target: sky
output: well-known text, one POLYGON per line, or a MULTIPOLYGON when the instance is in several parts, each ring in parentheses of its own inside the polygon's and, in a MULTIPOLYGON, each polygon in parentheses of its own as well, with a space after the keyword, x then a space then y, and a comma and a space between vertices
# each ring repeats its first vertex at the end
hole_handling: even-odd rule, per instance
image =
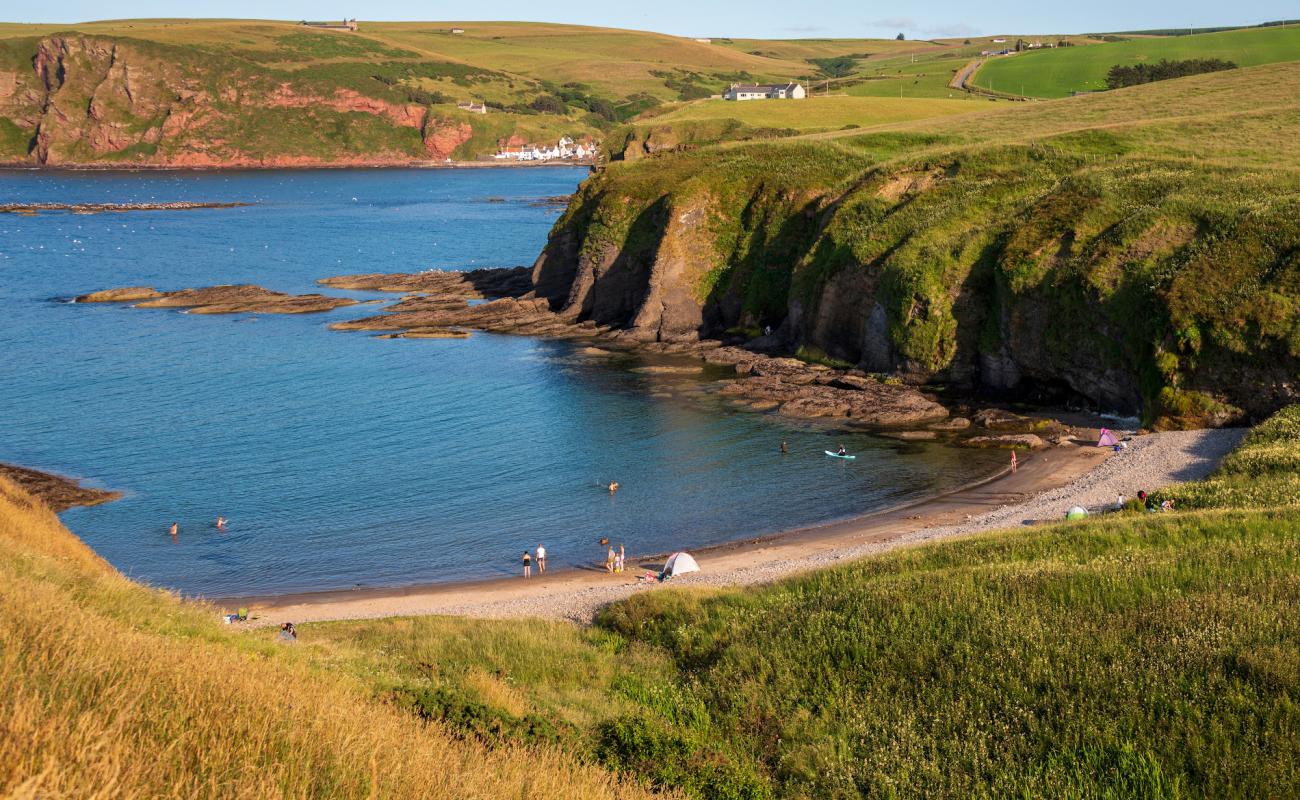
POLYGON ((592 2, 540 2, 536 0, 480 0, 472 4, 419 2, 410 0, 190 0, 179 6, 175 0, 63 0, 57 3, 7 3, 0 10, 0 20, 12 22, 75 22, 111 18, 170 17, 206 17, 283 19, 355 17, 361 20, 513 20, 559 22, 647 30, 686 36, 723 36, 765 38, 892 37, 901 32, 909 38, 946 38, 1006 33, 1049 34, 1254 24, 1265 21, 1300 17, 1300 4, 1294 0, 1241 0, 1232 4, 1217 0, 1088 0, 1084 2, 1019 2, 973 3, 968 0, 923 0, 886 3, 860 0, 749 0, 743 3, 714 0, 658 0, 626 3, 592 2))

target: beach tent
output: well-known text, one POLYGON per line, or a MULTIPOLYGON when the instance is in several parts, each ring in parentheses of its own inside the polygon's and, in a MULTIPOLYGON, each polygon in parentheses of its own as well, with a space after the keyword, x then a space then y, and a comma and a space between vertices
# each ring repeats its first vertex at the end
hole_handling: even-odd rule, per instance
POLYGON ((1098 447, 1113 447, 1118 444, 1118 440, 1111 430, 1102 427, 1097 444, 1098 447))
POLYGON ((1066 513, 1066 519, 1070 520, 1074 520, 1086 518, 1088 514, 1087 510, 1079 506, 1073 506, 1066 513))
POLYGON ((666 562, 660 577, 664 579, 692 572, 699 572, 700 568, 696 561, 690 554, 683 552, 678 552, 671 555, 666 562))

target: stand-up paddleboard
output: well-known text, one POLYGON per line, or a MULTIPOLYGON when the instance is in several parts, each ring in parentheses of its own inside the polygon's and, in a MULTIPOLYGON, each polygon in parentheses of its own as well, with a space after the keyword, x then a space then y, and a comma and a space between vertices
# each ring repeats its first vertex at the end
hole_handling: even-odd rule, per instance
POLYGON ((853 460, 857 457, 854 455, 842 455, 838 453, 830 451, 824 451, 827 456, 849 460, 853 460))

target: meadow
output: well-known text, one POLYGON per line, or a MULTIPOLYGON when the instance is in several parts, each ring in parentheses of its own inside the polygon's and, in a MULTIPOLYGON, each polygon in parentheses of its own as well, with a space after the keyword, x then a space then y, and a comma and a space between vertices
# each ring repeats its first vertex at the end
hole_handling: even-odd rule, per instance
POLYGON ((785 128, 806 133, 843 129, 847 126, 865 127, 967 113, 984 109, 985 105, 975 100, 959 99, 951 100, 884 97, 814 96, 798 101, 763 100, 753 101, 700 100, 674 107, 667 111, 646 117, 642 123, 656 126, 708 120, 735 120, 748 126, 785 128))
POLYGON ((1157 61, 1161 59, 1218 58, 1234 62, 1241 67, 1300 60, 1300 26, 1244 29, 1182 36, 1142 37, 1120 42, 1108 42, 1085 47, 1070 47, 1019 53, 1013 56, 990 58, 975 75, 971 83, 984 89, 1032 97, 1055 98, 1068 96, 1073 92, 1104 90, 1106 73, 1113 65, 1157 61))

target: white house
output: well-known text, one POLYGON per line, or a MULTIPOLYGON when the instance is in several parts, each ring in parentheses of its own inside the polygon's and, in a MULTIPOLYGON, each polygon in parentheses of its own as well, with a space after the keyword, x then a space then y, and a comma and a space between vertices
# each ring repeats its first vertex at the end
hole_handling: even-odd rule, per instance
POLYGON ((747 100, 774 99, 803 99, 807 96, 803 85, 796 83, 774 84, 743 84, 733 83, 723 95, 723 99, 736 101, 747 100))
POLYGON ((477 103, 473 101, 462 101, 457 103, 457 108, 471 113, 482 114, 487 114, 488 110, 486 104, 481 102, 477 103))

